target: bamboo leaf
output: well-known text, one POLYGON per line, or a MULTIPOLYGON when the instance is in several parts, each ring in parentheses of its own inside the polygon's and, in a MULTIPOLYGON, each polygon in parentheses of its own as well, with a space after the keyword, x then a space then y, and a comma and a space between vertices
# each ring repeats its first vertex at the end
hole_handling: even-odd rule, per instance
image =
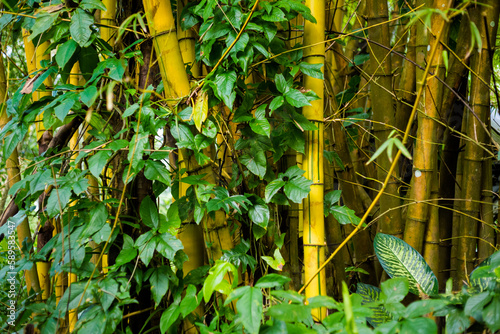
POLYGON ((393 144, 392 138, 390 138, 380 145, 380 146, 372 156, 366 164, 368 164, 375 160, 388 146, 393 144))
POLYGON ((415 294, 419 295, 419 288, 425 293, 429 295, 433 295, 438 293, 438 285, 437 278, 423 258, 416 250, 402 240, 393 236, 380 233, 378 233, 374 240, 374 245, 375 253, 381 265, 390 277, 406 277, 409 281, 410 291, 415 294))

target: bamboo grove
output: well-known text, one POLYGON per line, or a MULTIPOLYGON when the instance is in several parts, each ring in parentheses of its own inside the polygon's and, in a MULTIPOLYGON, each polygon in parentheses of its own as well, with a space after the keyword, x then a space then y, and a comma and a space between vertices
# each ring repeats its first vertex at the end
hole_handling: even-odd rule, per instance
MULTIPOLYGON (((499 1, 433 0, 255 0, 163 0, 121 1, 113 0, 23 1, 5 0, 0 4, 1 49, 0 74, 1 202, 0 234, 2 293, 2 330, 53 333, 158 333, 359 332, 352 309, 360 301, 353 291, 388 291, 393 273, 380 258, 382 240, 390 244, 400 241, 426 262, 437 280, 415 288, 411 280, 406 290, 422 295, 464 290, 475 267, 496 262, 490 257, 500 244, 495 205, 499 194, 493 191, 500 143, 491 122, 498 109, 496 44, 500 9, 499 1)), ((465 331, 470 324, 467 309, 449 313, 458 319, 448 333, 465 331)), ((495 329, 495 322, 484 315, 477 321, 495 329)), ((366 315, 372 329, 379 323, 366 315)))

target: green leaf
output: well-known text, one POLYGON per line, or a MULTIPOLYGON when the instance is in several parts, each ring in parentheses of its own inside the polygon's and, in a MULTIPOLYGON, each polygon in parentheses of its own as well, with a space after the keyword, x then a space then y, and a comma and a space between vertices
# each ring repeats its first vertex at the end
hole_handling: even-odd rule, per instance
POLYGON ((263 104, 256 109, 255 114, 255 118, 252 119, 249 123, 249 124, 251 128, 255 133, 269 137, 270 137, 271 127, 267 119, 266 118, 266 110, 267 104, 263 104))
POLYGON ((295 89, 291 89, 284 94, 286 101, 292 105, 293 106, 298 108, 311 105, 310 103, 304 94, 299 91, 295 89))
POLYGON ((464 309, 465 315, 474 317, 477 321, 483 321, 482 313, 485 306, 491 301, 492 297, 488 291, 486 291, 478 294, 474 294, 467 299, 464 309))
POLYGON ((290 179, 302 176, 305 172, 305 171, 301 169, 296 165, 289 167, 285 173, 284 172, 284 176, 288 177, 290 179))
POLYGON ((269 106, 270 111, 272 112, 280 107, 284 104, 284 97, 282 96, 276 96, 271 102, 269 106))
POLYGON ((274 254, 274 258, 269 256, 262 256, 262 259, 271 267, 275 270, 280 271, 282 271, 284 266, 285 262, 279 250, 280 249, 275 249, 274 254))
POLYGON ((157 240, 157 251, 169 260, 173 261, 175 255, 179 250, 184 249, 182 242, 174 236, 169 233, 164 233, 156 236, 157 240))
POLYGON ((132 166, 134 170, 139 166, 139 163, 143 161, 143 155, 148 148, 149 150, 149 134, 140 132, 139 134, 134 134, 130 142, 129 147, 128 159, 132 166))
MULTIPOLYGON (((357 283, 357 288, 356 293, 362 297, 362 304, 368 304, 380 301, 380 297, 381 289, 368 284, 361 283, 357 283)), ((367 321, 374 327, 376 327, 383 323, 388 322, 391 318, 383 306, 379 305, 369 306, 373 313, 373 316, 367 317, 367 321)))
POLYGON ((307 306, 300 304, 293 304, 284 303, 271 306, 266 313, 266 315, 274 318, 280 320, 287 322, 301 322, 307 324, 313 324, 313 319, 310 310, 307 306))
POLYGON ((232 109, 234 101, 236 96, 236 92, 234 90, 234 86, 236 82, 237 78, 236 72, 233 71, 229 72, 225 72, 217 75, 215 79, 215 83, 218 89, 215 92, 216 95, 223 100, 226 105, 229 109, 232 109))
POLYGON ((155 238, 152 238, 139 248, 138 246, 139 253, 139 257, 143 263, 147 266, 148 266, 154 254, 154 252, 157 246, 155 238))
POLYGON ((123 238, 124 239, 122 249, 118 255, 115 261, 115 266, 120 266, 129 262, 137 256, 137 251, 134 247, 134 243, 133 239, 129 236, 125 234, 124 233, 123 238))
POLYGON ((57 63, 60 68, 64 68, 66 64, 71 58, 75 52, 78 46, 78 44, 72 39, 70 39, 58 47, 57 52, 55 56, 57 63))
POLYGON ((204 283, 202 290, 205 303, 209 301, 214 291, 223 291, 228 294, 227 292, 231 293, 227 289, 228 285, 230 288, 229 282, 225 281, 224 276, 230 272, 234 274, 233 286, 236 286, 238 279, 237 280, 238 273, 236 267, 230 263, 220 260, 216 260, 214 266, 210 269, 209 274, 204 283))
MULTIPOLYGON (((56 13, 44 14, 40 15, 36 20, 34 26, 33 24, 31 35, 30 33, 29 39, 32 40, 39 35, 50 29, 53 26, 59 15, 59 13, 55 12, 56 13)), ((39 65, 38 63, 37 66, 39 65)))
POLYGON ((296 177, 288 181, 284 187, 284 191, 287 197, 292 201, 296 203, 301 203, 303 199, 307 197, 310 191, 310 186, 314 183, 302 176, 299 177, 296 177))
POLYGON ((431 313, 438 311, 444 308, 448 304, 444 300, 434 299, 428 299, 424 300, 418 300, 413 302, 407 307, 406 312, 406 318, 414 318, 424 316, 431 313))
POLYGON ((60 213, 60 210, 64 210, 69 201, 71 197, 71 188, 54 188, 51 192, 51 194, 47 202, 47 206, 46 210, 49 217, 53 217, 60 213))
POLYGON ((272 200, 273 196, 286 184, 286 182, 281 180, 282 179, 275 179, 268 184, 265 189, 265 202, 268 203, 272 200))
POLYGON ((265 154, 261 149, 253 146, 250 150, 250 154, 245 154, 240 157, 241 163, 247 167, 249 171, 256 175, 262 180, 266 172, 267 166, 267 160, 265 154))
POLYGON ((464 314, 463 310, 457 309, 452 309, 448 315, 446 323, 446 334, 457 334, 462 333, 470 326, 470 322, 469 317, 464 314))
POLYGON ((70 32, 73 39, 82 47, 86 47, 89 40, 92 34, 91 26, 94 22, 94 18, 89 14, 83 10, 79 8, 77 8, 72 17, 70 27, 70 32))
POLYGON ((404 320, 401 326, 401 333, 427 334, 437 334, 437 327, 436 323, 433 319, 423 318, 408 319, 404 320))
MULTIPOLYGON (((94 70, 98 66, 99 62, 99 56, 95 48, 91 44, 90 46, 82 48, 80 52, 77 54, 81 72, 83 77, 88 81, 92 78, 94 70)), ((104 73, 104 68, 102 68, 102 72, 100 74, 104 73)))
POLYGON ((341 159, 337 152, 332 151, 328 151, 324 150, 324 156, 331 164, 335 162, 337 166, 341 168, 342 171, 346 170, 341 159))
POLYGON ((141 219, 144 224, 152 229, 156 230, 158 227, 159 219, 159 215, 157 207, 155 202, 147 195, 142 201, 139 210, 141 219))
POLYGON ((375 253, 381 265, 390 277, 404 277, 408 278, 411 293, 419 295, 418 285, 424 293, 430 295, 438 294, 438 283, 436 277, 421 255, 409 245, 402 240, 393 236, 380 233, 378 233, 374 240, 374 245, 375 253))
POLYGON ((197 308, 201 301, 201 298, 199 301, 198 298, 196 288, 194 285, 190 284, 187 287, 185 295, 180 304, 180 312, 184 318, 186 317, 197 308))
POLYGON ((493 332, 497 332, 500 328, 500 300, 499 296, 495 296, 489 305, 485 307, 482 313, 484 321, 488 326, 488 328, 493 332))
POLYGON ((257 204, 249 208, 248 213, 249 216, 253 223, 254 223, 267 230, 267 226, 269 221, 270 214, 268 206, 264 204, 257 204))
POLYGON ((87 87, 80 93, 80 99, 86 106, 90 108, 94 103, 96 99, 98 96, 98 90, 96 86, 92 85, 87 87))
POLYGON ((301 62, 299 66, 300 66, 300 70, 305 74, 314 78, 320 79, 324 79, 323 73, 321 70, 323 64, 310 64, 306 62, 301 62))
POLYGON ((100 150, 88 160, 89 168, 89 169, 91 173, 94 177, 99 178, 100 175, 108 160, 111 156, 112 152, 108 150, 100 150))
POLYGON ((161 300, 168 290, 169 286, 170 267, 164 265, 158 268, 153 269, 152 275, 148 278, 151 285, 151 289, 154 302, 155 300, 155 307, 157 307, 161 300))
POLYGON ((98 10, 106 11, 107 9, 105 5, 99 0, 82 0, 80 3, 79 7, 85 10, 100 9, 98 10))
POLYGON ((75 99, 68 98, 64 100, 54 108, 54 112, 56 116, 59 120, 64 121, 65 118, 68 114, 75 103, 75 99))
POLYGON ((346 206, 340 206, 334 205, 329 208, 330 212, 339 223, 343 225, 347 225, 351 224, 355 226, 357 226, 359 223, 361 219, 355 215, 355 214, 354 210, 350 209, 346 206))
POLYGON ((170 173, 165 166, 161 162, 157 161, 150 160, 146 160, 145 165, 144 176, 149 180, 158 181, 168 186, 171 184, 170 173))
POLYGON ((278 74, 276 74, 275 79, 276 87, 280 93, 284 94, 285 93, 290 89, 289 85, 288 85, 286 80, 282 74, 280 73, 278 74))
POLYGON ((272 273, 264 276, 259 279, 255 285, 255 287, 260 288, 270 288, 281 287, 285 284, 291 280, 290 278, 282 275, 272 273))
POLYGON ((263 297, 260 288, 250 287, 239 299, 236 304, 238 311, 242 318, 240 318, 245 329, 251 333, 259 333, 260 324, 262 319, 263 309, 262 302, 263 304, 263 297))
POLYGON ((178 318, 180 314, 180 309, 178 305, 179 304, 173 303, 164 311, 160 319, 160 330, 162 334, 166 333, 168 331, 178 318))
POLYGON ((343 280, 342 285, 342 298, 343 296, 344 305, 345 329, 347 333, 358 333, 357 327, 355 321, 352 303, 348 288, 347 289, 347 285, 343 280))
POLYGON ((108 213, 105 205, 100 201, 94 208, 90 210, 89 216, 89 220, 87 224, 85 224, 85 228, 81 235, 81 239, 89 237, 101 229, 106 222, 108 217, 108 213))
POLYGON ((272 7, 272 9, 270 13, 265 13, 261 15, 261 18, 266 21, 273 22, 278 22, 285 21, 287 20, 282 10, 276 7, 272 7))
POLYGON ((271 295, 276 297, 279 298, 290 301, 293 303, 304 304, 305 300, 305 297, 297 292, 292 290, 271 290, 271 295))

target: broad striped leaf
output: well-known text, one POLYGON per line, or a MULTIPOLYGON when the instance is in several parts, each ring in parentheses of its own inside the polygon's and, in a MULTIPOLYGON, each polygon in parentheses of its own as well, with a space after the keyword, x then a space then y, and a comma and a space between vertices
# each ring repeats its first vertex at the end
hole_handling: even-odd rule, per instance
POLYGON ((421 291, 429 295, 438 294, 438 283, 437 278, 423 258, 416 250, 402 240, 393 236, 381 233, 378 233, 374 240, 374 245, 375 253, 381 265, 390 277, 407 277, 409 281, 410 292, 419 295, 419 286, 421 291))
MULTIPOLYGON (((361 283, 357 283, 357 288, 356 293, 362 297, 362 304, 366 304, 376 302, 380 300, 381 289, 377 287, 367 284, 361 283)), ((382 305, 368 307, 373 311, 373 316, 367 317, 367 321, 374 327, 391 320, 391 317, 382 305)))
POLYGON ((500 250, 491 255, 483 261, 471 272, 470 277, 471 286, 477 288, 481 291, 488 289, 488 287, 492 288, 496 281, 500 281, 496 276, 493 271, 500 265, 500 250))

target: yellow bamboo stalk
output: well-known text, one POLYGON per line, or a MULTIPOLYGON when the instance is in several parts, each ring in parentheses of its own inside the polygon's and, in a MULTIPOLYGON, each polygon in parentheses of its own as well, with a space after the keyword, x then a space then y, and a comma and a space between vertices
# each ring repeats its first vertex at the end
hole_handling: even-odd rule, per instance
POLYGON ((177 3, 177 38, 179 43, 179 47, 181 52, 182 58, 185 64, 190 67, 190 70, 194 78, 199 78, 201 73, 200 72, 200 67, 196 60, 195 50, 196 38, 196 34, 192 28, 185 31, 181 29, 181 20, 180 16, 184 7, 187 4, 188 0, 178 0, 177 3))
MULTIPOLYGON (((324 168, 323 155, 324 145, 323 80, 304 76, 304 87, 313 91, 318 95, 319 99, 311 102, 311 106, 304 106, 303 111, 304 116, 319 128, 314 131, 306 131, 305 152, 303 159, 303 167, 306 172, 305 176, 313 182, 310 193, 303 202, 303 228, 304 262, 305 280, 311 278, 324 260, 325 256, 325 244, 323 204, 324 200, 324 168)), ((304 27, 304 46, 311 46, 304 49, 304 60, 311 64, 324 64, 325 56, 324 42, 325 28, 325 0, 306 0, 305 4, 310 9, 312 14, 317 20, 316 24, 306 21, 304 27)), ((326 294, 326 278, 323 270, 317 277, 306 289, 306 298, 326 294)), ((316 319, 321 320, 326 316, 326 308, 314 309, 312 314, 316 319)))
POLYGON ((100 23, 104 25, 100 27, 101 38, 105 41, 113 48, 115 43, 116 28, 112 28, 116 26, 115 18, 116 12, 116 0, 103 0, 103 3, 106 7, 106 11, 101 11, 100 23))
POLYGON ((493 216, 493 207, 492 202, 493 202, 492 179, 492 158, 488 158, 483 161, 482 181, 481 213, 480 217, 482 221, 479 226, 478 255, 478 263, 481 263, 495 251, 494 244, 495 246, 495 234, 493 216))
MULTIPOLYGON (((438 124, 435 120, 439 120, 442 92, 443 86, 437 79, 437 77, 444 78, 444 67, 441 60, 442 48, 441 44, 438 44, 438 49, 433 58, 428 60, 432 63, 432 68, 435 75, 428 80, 423 99, 424 104, 423 106, 424 110, 418 114, 418 122, 417 139, 413 155, 414 161, 413 173, 409 198, 410 202, 416 202, 409 205, 405 230, 404 240, 422 254, 425 232, 428 222, 428 205, 424 203, 430 198, 431 186, 433 182, 437 182, 436 167, 437 169, 437 144, 436 146, 438 124)), ((432 18, 431 28, 433 32, 438 33, 441 37, 440 41, 446 41, 448 33, 448 25, 441 15, 435 14, 432 18)), ((439 8, 445 10, 449 8, 452 4, 452 0, 436 0, 435 5, 439 8)), ((437 38, 433 36, 431 40, 433 44, 437 38)), ((433 232, 440 229, 432 227, 433 232)), ((438 223, 439 219, 434 219, 433 222, 438 223)), ((429 254, 432 256, 438 256, 438 254, 429 254)))
MULTIPOLYGON (((29 40, 29 31, 23 29, 23 36, 28 70, 30 74, 42 68, 40 62, 43 60, 50 60, 50 54, 45 53, 50 44, 49 42, 45 42, 35 47, 32 41, 29 40)), ((40 288, 42 291, 42 300, 48 299, 51 291, 49 270, 50 272, 50 262, 40 262, 42 261, 36 263, 38 274, 38 279, 40 283, 40 288)), ((43 125, 43 115, 36 116, 36 138, 39 145, 46 139, 42 137, 46 131, 43 125)), ((52 95, 47 91, 43 92, 37 91, 32 94, 33 101, 37 101, 43 97, 52 95)), ((49 76, 44 82, 46 88, 50 88, 52 85, 52 80, 49 76)), ((47 136, 51 137, 50 131, 47 136)))
MULTIPOLYGON (((72 68, 70 77, 69 82, 73 85, 78 86, 80 82, 80 68, 78 62, 72 68)), ((70 334, 74 330, 78 318, 77 313, 77 309, 71 309, 69 311, 68 320, 70 334)), ((69 143, 70 150, 78 150, 78 144, 79 134, 77 130, 70 140, 69 143)), ((77 275, 73 273, 68 273, 68 287, 73 283, 77 282, 77 275)), ((77 155, 72 154, 69 161, 74 161, 77 155)), ((74 203, 71 203, 70 206, 74 206, 74 203)))
MULTIPOLYGON (((376 139, 376 145, 378 149, 388 138, 393 126, 395 126, 395 116, 392 95, 392 69, 391 58, 388 50, 378 45, 369 43, 368 46, 370 53, 370 65, 373 78, 371 85, 371 97, 374 123, 373 128, 376 139)), ((394 235, 400 236, 403 229, 400 206, 402 201, 398 198, 399 178, 397 165, 391 180, 386 191, 387 195, 382 195, 380 202, 381 212, 387 212, 379 221, 378 231, 394 235)), ((368 26, 373 26, 369 29, 370 39, 387 47, 390 47, 389 32, 389 25, 384 23, 388 18, 388 9, 386 0, 369 0, 366 4, 366 12, 368 16, 368 26)), ((385 154, 381 154, 377 160, 379 167, 377 170, 377 176, 378 180, 384 180, 391 165, 391 159, 385 154)))
MULTIPOLYGON (((472 77, 470 99, 475 115, 468 115, 468 123, 466 135, 473 140, 466 143, 464 154, 463 169, 464 176, 462 185, 465 201, 463 211, 476 219, 479 215, 479 202, 481 194, 481 179, 484 151, 479 145, 485 143, 488 136, 482 125, 487 123, 490 113, 490 102, 489 87, 482 82, 490 82, 491 72, 491 64, 490 49, 496 45, 496 37, 500 8, 500 2, 493 0, 483 1, 484 6, 478 4, 470 9, 470 17, 477 27, 480 33, 482 41, 482 48, 472 56, 471 61, 472 77)), ((456 277, 458 281, 464 281, 473 268, 476 260, 477 234, 477 221, 472 218, 463 216, 461 221, 457 257, 459 269, 456 277)))
POLYGON ((185 71, 183 62, 176 33, 176 25, 173 16, 171 5, 169 0, 164 1, 156 0, 143 0, 144 5, 149 26, 153 37, 153 41, 164 85, 167 98, 177 100, 187 95, 190 90, 189 81, 185 71))
MULTIPOLYGON (((0 57, 0 129, 2 129, 10 120, 6 112, 5 103, 8 96, 8 83, 3 62, 3 57, 0 57)), ((9 184, 9 188, 21 180, 19 165, 19 161, 17 148, 15 148, 10 157, 6 158, 6 168, 9 184)), ((24 272, 27 288, 28 286, 28 293, 36 292, 40 292, 40 285, 36 266, 32 266, 32 268, 24 272)), ((33 242, 28 220, 25 218, 17 228, 19 246, 22 247, 22 244, 25 238, 29 245, 33 242)))

